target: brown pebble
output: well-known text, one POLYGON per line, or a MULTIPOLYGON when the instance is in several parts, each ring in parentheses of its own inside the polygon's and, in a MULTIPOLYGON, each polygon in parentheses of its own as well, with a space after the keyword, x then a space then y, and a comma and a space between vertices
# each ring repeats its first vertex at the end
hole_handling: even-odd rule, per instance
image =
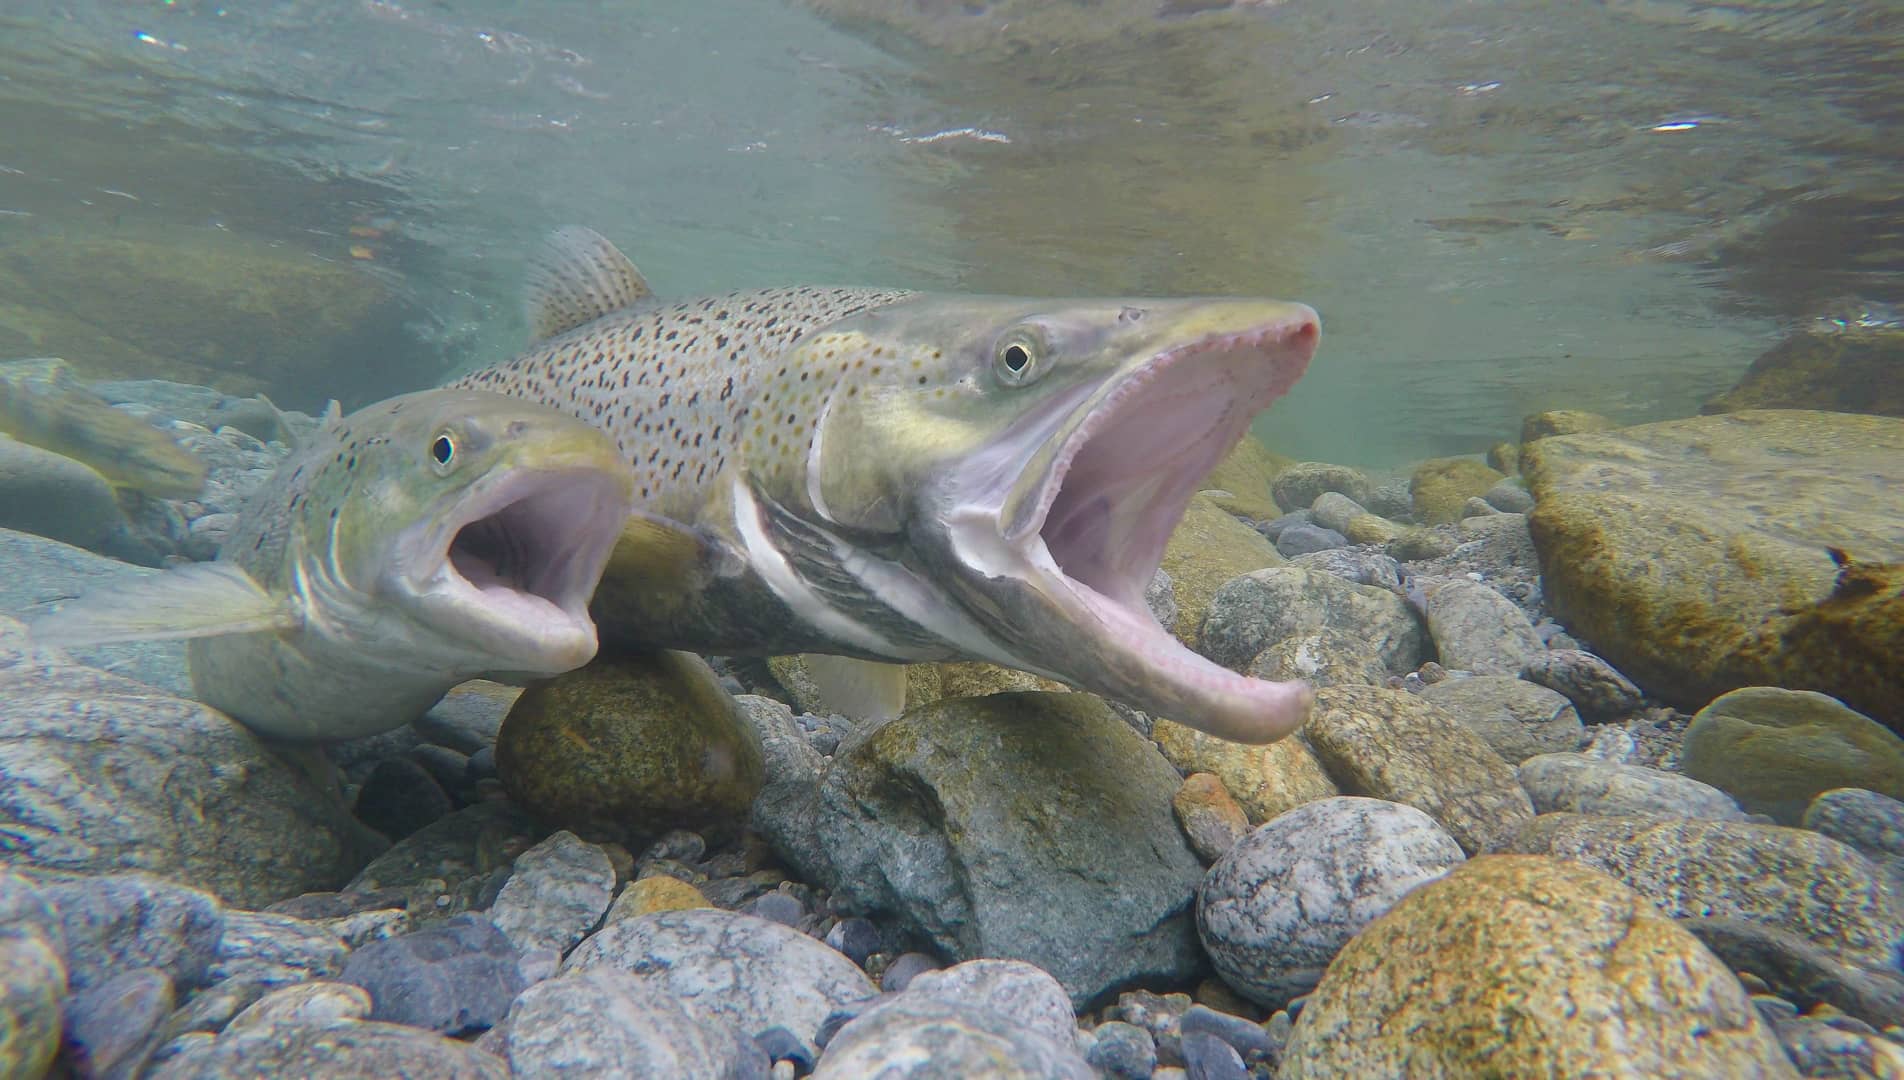
POLYGON ((1205 863, 1215 863, 1239 840, 1249 832, 1247 817, 1242 809, 1217 777, 1210 773, 1194 773, 1185 779, 1173 799, 1173 809, 1193 848, 1205 863))

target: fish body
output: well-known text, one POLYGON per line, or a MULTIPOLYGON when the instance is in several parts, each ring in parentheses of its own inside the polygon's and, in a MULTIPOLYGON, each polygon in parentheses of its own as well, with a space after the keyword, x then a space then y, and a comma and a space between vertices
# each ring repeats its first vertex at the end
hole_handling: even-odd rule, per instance
POLYGON ((612 443, 595 427, 527 401, 465 390, 432 390, 393 398, 336 419, 297 448, 247 501, 217 560, 166 571, 84 597, 29 624, 34 639, 51 645, 185 637, 195 695, 267 736, 304 742, 346 739, 388 730, 418 717, 455 684, 479 675, 522 678, 554 675, 591 660, 598 640, 586 606, 631 506, 631 473, 612 443))
POLYGON ((531 264, 529 318, 541 340, 525 353, 454 383, 543 402, 603 428, 635 469, 636 507, 594 601, 596 620, 610 642, 731 654, 809 653, 893 663, 961 658, 984 660, 1043 675, 1232 740, 1270 742, 1299 726, 1313 697, 1308 685, 1248 679, 1197 656, 1156 623, 1142 597, 1199 482, 1306 369, 1320 333, 1316 312, 1301 304, 1235 298, 1062 300, 924 294, 883 288, 780 287, 680 300, 654 298, 641 274, 612 244, 586 228, 559 229, 531 264))
POLYGON ((157 427, 116 408, 81 385, 63 361, 22 361, 0 367, 0 433, 86 464, 115 486, 161 498, 186 499, 202 492, 207 467, 157 427))

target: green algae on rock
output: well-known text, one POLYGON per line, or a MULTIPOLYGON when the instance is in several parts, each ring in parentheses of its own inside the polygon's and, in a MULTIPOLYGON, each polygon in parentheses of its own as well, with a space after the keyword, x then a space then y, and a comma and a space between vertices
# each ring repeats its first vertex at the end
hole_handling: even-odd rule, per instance
POLYGON ((763 781, 764 769, 758 737, 704 660, 687 653, 664 651, 606 659, 527 689, 504 720, 495 748, 499 774, 512 796, 533 815, 555 824, 602 827, 650 838, 670 829, 731 826, 743 821, 763 781))
POLYGON ((1350 942, 1331 965, 1297 1021, 1281 1075, 1286 1080, 1373 1076, 1717 1076, 1794 1078, 1798 1075, 1735 976, 1697 940, 1634 891, 1601 873, 1550 858, 1483 855, 1409 894, 1350 942))
POLYGON ((1523 465, 1538 504, 1529 516, 1548 596, 1559 620, 1647 690, 1680 708, 1697 708, 1724 692, 1746 686, 1778 686, 1824 692, 1894 728, 1904 723, 1904 694, 1899 694, 1898 657, 1904 656, 1904 459, 1904 419, 1808 411, 1746 411, 1538 441, 1524 449, 1523 465), (1849 554, 1841 568, 1833 549, 1849 554))
POLYGON ((1814 409, 1904 417, 1904 328, 1893 322, 1867 326, 1855 322, 1820 319, 1758 356, 1734 386, 1706 403, 1700 411, 1707 414, 1735 412, 1744 409, 1814 409))
POLYGON ((1832 698, 1819 693, 1767 687, 1749 687, 1727 693, 1700 710, 1684 734, 1682 771, 1730 794, 1748 811, 1767 814, 1786 825, 1798 826, 1812 798, 1831 789, 1857 787, 1904 799, 1904 739, 1832 698))
POLYGON ((1224 584, 1239 575, 1286 562, 1262 534, 1240 521, 1205 496, 1191 498, 1186 514, 1173 532, 1160 566, 1170 577, 1179 615, 1171 630, 1179 640, 1193 647, 1212 598, 1224 584))
POLYGON ((1410 478, 1410 489, 1417 515, 1427 524, 1445 524, 1460 520, 1468 499, 1480 497, 1505 477, 1503 473, 1476 459, 1465 457, 1432 459, 1416 467, 1410 478))

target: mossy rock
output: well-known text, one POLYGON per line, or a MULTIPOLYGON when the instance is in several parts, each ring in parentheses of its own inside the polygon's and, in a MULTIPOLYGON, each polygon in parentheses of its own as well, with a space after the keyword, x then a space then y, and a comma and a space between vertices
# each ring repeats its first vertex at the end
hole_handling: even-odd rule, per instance
POLYGON ((1289 463, 1289 459, 1273 454, 1255 438, 1246 436, 1205 479, 1201 486, 1207 492, 1219 491, 1224 494, 1206 494, 1211 501, 1233 515, 1255 521, 1271 520, 1283 513, 1270 493, 1272 482, 1279 471, 1289 463))
POLYGON ((1600 414, 1579 410, 1549 410, 1524 417, 1521 432, 1521 443, 1526 444, 1550 437, 1604 431, 1614 427, 1613 421, 1600 414))
POLYGON ((1734 387, 1703 405, 1701 413, 1713 414, 1763 408, 1814 409, 1904 417, 1904 330, 1895 325, 1870 327, 1822 321, 1803 332, 1792 335, 1756 359, 1734 387))
POLYGON ((505 717, 496 744, 497 771, 510 795, 526 810, 550 824, 619 832, 637 843, 673 828, 716 829, 744 822, 765 777, 759 737, 706 663, 692 654, 664 651, 602 660, 527 689, 505 717))
POLYGON ((1503 473, 1476 459, 1464 457, 1431 459, 1416 467, 1410 479, 1410 489, 1417 515, 1428 524, 1444 524, 1461 520, 1468 499, 1482 496, 1504 477, 1503 473))
POLYGON ((1201 623, 1218 588, 1237 576, 1270 566, 1282 565, 1286 561, 1263 535, 1220 508, 1206 497, 1193 497, 1184 518, 1168 542, 1161 568, 1170 576, 1179 614, 1172 631, 1187 645, 1194 647, 1201 623))
POLYGON ((1767 814, 1783 824, 1798 826, 1813 797, 1835 788, 1861 788, 1904 800, 1904 739, 1825 694, 1753 686, 1725 694, 1700 711, 1686 731, 1682 752, 1683 772, 1729 793, 1748 811, 1767 814))

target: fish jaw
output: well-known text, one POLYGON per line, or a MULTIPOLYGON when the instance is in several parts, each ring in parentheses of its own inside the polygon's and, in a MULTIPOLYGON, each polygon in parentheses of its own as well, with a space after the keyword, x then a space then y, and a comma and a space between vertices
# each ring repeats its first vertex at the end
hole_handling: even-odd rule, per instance
POLYGON ((396 541, 391 569, 379 589, 439 639, 439 644, 458 657, 447 665, 479 673, 533 678, 552 676, 586 664, 598 650, 597 630, 587 607, 633 504, 627 472, 581 463, 503 469, 470 488, 431 519, 402 531, 396 541))
POLYGON ((921 547, 947 560, 949 586, 1001 650, 996 658, 1232 741, 1261 744, 1285 737, 1305 721, 1314 695, 1307 683, 1252 679, 1219 666, 1184 646, 1150 614, 1143 593, 1161 562, 1166 544, 1204 478, 1246 434, 1254 416, 1286 392, 1306 370, 1319 336, 1319 318, 1305 305, 1242 301, 1212 301, 1191 307, 1161 348, 1122 367, 1077 405, 1006 434, 1018 446, 991 446, 972 456, 969 474, 956 462, 933 492, 938 501, 915 518, 921 547), (1016 474, 996 468, 1000 458, 1024 461, 1016 474))

